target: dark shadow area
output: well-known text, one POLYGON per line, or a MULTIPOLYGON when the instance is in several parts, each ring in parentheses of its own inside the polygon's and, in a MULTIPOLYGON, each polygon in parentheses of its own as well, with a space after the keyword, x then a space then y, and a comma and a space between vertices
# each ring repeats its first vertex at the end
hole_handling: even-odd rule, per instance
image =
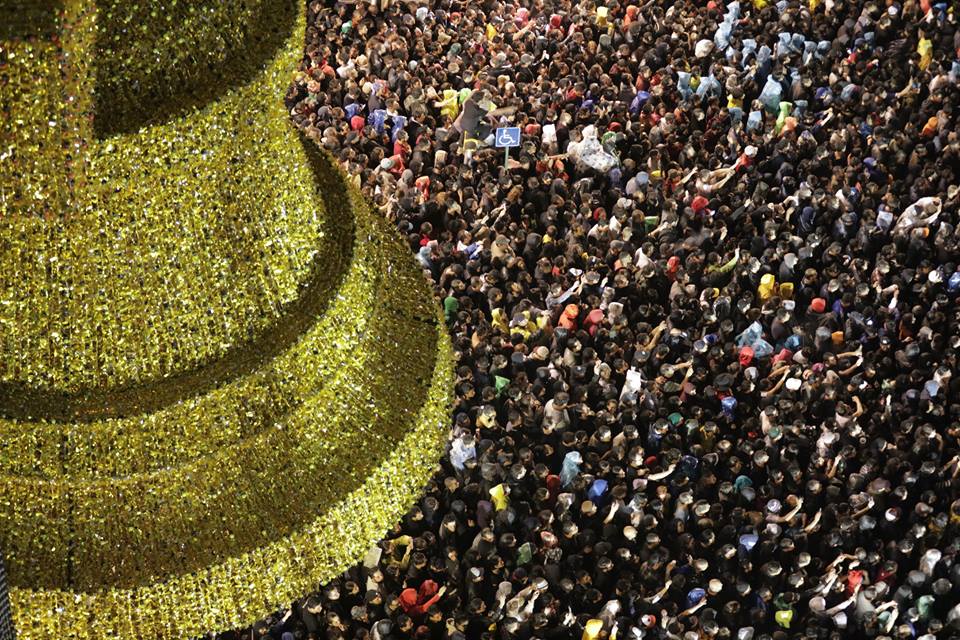
POLYGON ((62 0, 0 0, 0 40, 26 39, 31 37, 48 38, 56 33, 57 27, 57 15, 62 9, 62 0))
POLYGON ((15 640, 16 636, 15 628, 13 622, 9 596, 9 587, 6 576, 4 565, 2 549, 0 549, 0 640, 15 640))

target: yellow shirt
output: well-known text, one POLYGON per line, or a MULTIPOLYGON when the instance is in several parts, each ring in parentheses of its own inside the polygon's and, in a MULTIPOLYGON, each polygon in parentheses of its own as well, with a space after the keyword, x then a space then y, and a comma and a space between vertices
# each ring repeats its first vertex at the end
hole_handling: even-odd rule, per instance
POLYGON ((919 41, 917 48, 917 52, 920 56, 919 68, 922 70, 926 70, 932 60, 932 43, 929 39, 923 38, 919 41))
POLYGON ((771 274, 765 274, 761 279, 758 289, 758 296, 761 302, 764 302, 774 295, 776 288, 776 282, 775 277, 771 274))
POLYGON ((603 621, 599 619, 591 619, 586 623, 582 637, 582 640, 597 640, 603 627, 603 621))
POLYGON ((490 496, 496 510, 500 511, 508 507, 508 499, 504 490, 504 486, 502 483, 490 489, 490 496))

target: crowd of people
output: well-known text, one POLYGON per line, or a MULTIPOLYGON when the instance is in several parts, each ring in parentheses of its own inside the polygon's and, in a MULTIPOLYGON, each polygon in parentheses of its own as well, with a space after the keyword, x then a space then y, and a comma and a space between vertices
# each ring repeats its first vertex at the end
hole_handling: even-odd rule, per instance
POLYGON ((932 0, 678 0, 635 1, 505 0, 341 1, 311 4, 305 63, 287 97, 295 124, 338 158, 369 199, 396 223, 435 282, 457 352, 452 446, 422 499, 362 562, 283 613, 233 637, 314 639, 707 638, 932 638, 960 636, 960 377, 955 376, 960 340, 960 261, 958 221, 960 34, 957 4, 932 0), (495 147, 496 127, 520 127, 519 149, 495 147))

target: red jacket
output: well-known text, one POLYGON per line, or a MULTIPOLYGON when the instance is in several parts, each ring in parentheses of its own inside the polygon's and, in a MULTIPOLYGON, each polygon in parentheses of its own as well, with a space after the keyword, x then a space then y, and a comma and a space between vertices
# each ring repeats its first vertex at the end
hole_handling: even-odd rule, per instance
POLYGON ((428 579, 423 582, 419 587, 419 591, 412 588, 404 589, 401 593, 399 599, 400 603, 406 614, 414 618, 422 617, 430 607, 440 599, 439 588, 436 582, 428 579))

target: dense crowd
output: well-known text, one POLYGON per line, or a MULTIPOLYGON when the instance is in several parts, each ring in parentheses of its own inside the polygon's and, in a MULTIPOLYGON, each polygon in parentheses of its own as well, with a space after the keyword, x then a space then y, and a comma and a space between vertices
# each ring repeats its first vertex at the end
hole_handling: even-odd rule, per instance
POLYGON ((452 446, 422 499, 363 563, 242 637, 416 639, 557 638, 924 638, 960 636, 960 377, 954 376, 960 344, 958 195, 960 34, 955 3, 815 0, 576 2, 571 0, 355 2, 312 3, 304 67, 287 97, 294 120, 308 136, 333 153, 366 194, 401 230, 436 284, 458 357, 452 446), (520 126, 523 141, 507 160, 493 144, 496 126, 520 126))

